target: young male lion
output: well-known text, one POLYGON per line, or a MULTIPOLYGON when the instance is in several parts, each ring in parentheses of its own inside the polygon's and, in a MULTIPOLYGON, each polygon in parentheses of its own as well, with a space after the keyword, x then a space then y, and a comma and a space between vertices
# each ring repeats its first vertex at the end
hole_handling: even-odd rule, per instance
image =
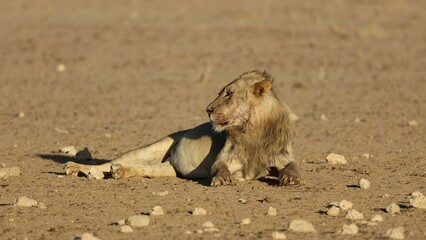
POLYGON ((292 133, 290 128, 289 109, 277 97, 273 91, 271 77, 268 73, 255 70, 243 73, 220 91, 218 97, 208 105, 206 110, 210 118, 210 122, 202 124, 192 129, 182 131, 171 134, 153 143, 132 151, 128 152, 105 164, 93 166, 69 162, 64 166, 67 175, 76 175, 81 172, 87 175, 93 169, 111 173, 114 178, 125 178, 135 176, 155 177, 180 175, 185 178, 192 179, 206 179, 211 178, 211 186, 234 184, 236 179, 241 181, 256 179, 269 175, 277 177, 279 185, 296 184, 300 182, 299 167, 295 161, 292 149, 292 133))

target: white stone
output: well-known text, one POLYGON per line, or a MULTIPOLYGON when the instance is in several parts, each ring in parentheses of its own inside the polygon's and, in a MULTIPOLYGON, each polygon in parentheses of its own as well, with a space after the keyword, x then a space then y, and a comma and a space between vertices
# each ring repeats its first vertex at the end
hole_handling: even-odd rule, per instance
POLYGON ((144 227, 149 225, 150 221, 149 217, 145 215, 133 215, 135 216, 131 216, 126 219, 126 224, 127 224, 134 227, 144 227))
POLYGON ((214 226, 214 224, 210 221, 206 221, 208 222, 204 222, 202 225, 203 228, 213 228, 214 226))
POLYGON ((355 220, 363 219, 363 214, 358 211, 354 209, 350 209, 350 211, 349 209, 346 216, 344 216, 348 219, 355 220))
POLYGON ((339 206, 341 210, 345 211, 351 209, 353 205, 353 203, 346 200, 341 200, 338 205, 339 206))
POLYGON ((0 168, 0 179, 5 179, 9 177, 15 176, 19 176, 21 173, 19 168, 17 167, 3 167, 5 168, 0 168))
POLYGON ((329 154, 326 158, 326 161, 331 164, 347 164, 347 162, 344 156, 338 154, 333 153, 329 154))
POLYGON ((88 148, 87 147, 82 150, 76 153, 76 159, 81 160, 91 160, 92 158, 92 156, 88 148))
POLYGON ((246 199, 240 198, 238 201, 241 203, 245 204, 247 201, 246 199))
POLYGON ((150 215, 156 216, 163 215, 165 214, 165 213, 164 209, 160 206, 156 206, 150 211, 150 215))
POLYGON ((360 155, 362 156, 361 157, 368 159, 371 157, 373 157, 368 153, 364 153, 360 155))
POLYGON ((357 234, 359 230, 358 226, 354 223, 348 225, 346 224, 344 224, 341 230, 338 231, 339 234, 346 235, 355 235, 357 234))
POLYGON ((361 178, 359 181, 359 187, 362 189, 368 189, 370 186, 370 181, 364 178, 361 178))
POLYGON ((61 73, 65 71, 66 69, 66 65, 62 63, 59 63, 56 68, 57 72, 60 72, 61 73))
POLYGON ((338 207, 334 206, 333 206, 327 211, 327 215, 332 216, 337 216, 339 215, 340 209, 338 207))
POLYGON ((126 222, 126 220, 124 219, 122 219, 116 222, 118 223, 116 224, 120 225, 124 225, 126 222))
POLYGON ((37 206, 39 209, 47 209, 47 206, 43 203, 38 203, 37 206))
POLYGON ((385 236, 390 238, 391 239, 404 239, 404 228, 402 227, 395 227, 397 228, 392 228, 387 230, 385 236))
POLYGON ((168 195, 169 192, 166 190, 164 191, 156 192, 152 192, 152 195, 157 196, 164 196, 168 195))
POLYGON ((417 121, 415 120, 410 120, 409 122, 408 120, 408 124, 407 122, 408 126, 413 127, 417 127, 419 125, 417 121))
POLYGON ((292 112, 290 112, 289 119, 290 117, 290 122, 293 123, 294 123, 298 122, 300 118, 294 113, 292 112))
POLYGON ((24 118, 25 117, 25 113, 21 111, 18 113, 18 117, 20 118, 24 118))
POLYGON ((354 120, 355 123, 360 123, 361 121, 362 120, 358 117, 357 116, 354 120))
POLYGON ((268 209, 268 213, 266 213, 270 216, 276 216, 277 214, 277 209, 273 207, 269 207, 268 209))
POLYGON ((104 177, 104 173, 102 171, 95 167, 91 167, 87 175, 87 178, 92 179, 97 179, 97 180, 105 178, 104 177))
POLYGON ((126 225, 122 225, 120 228, 120 232, 125 233, 132 233, 133 231, 133 230, 130 226, 126 225))
POLYGON ((292 220, 289 224, 288 229, 294 232, 316 232, 316 230, 314 226, 309 222, 305 220, 292 220))
POLYGON ((279 240, 287 239, 286 238, 286 236, 284 232, 277 231, 273 231, 275 232, 272 232, 271 237, 272 235, 272 239, 279 240))
POLYGON ((80 236, 77 236, 73 239, 76 240, 101 240, 101 239, 96 237, 89 233, 85 233, 80 236))
POLYGON ((204 231, 205 233, 214 232, 219 232, 219 229, 215 228, 216 227, 212 227, 210 228, 205 228, 204 231))
POLYGON ((204 209, 199 207, 195 208, 194 209, 192 212, 192 215, 196 216, 201 215, 206 215, 207 213, 208 212, 204 209))
POLYGON ((59 150, 60 153, 64 153, 70 156, 71 156, 75 157, 77 153, 77 151, 74 146, 64 146, 66 147, 61 147, 59 150))
POLYGON ((249 225, 251 222, 250 218, 245 218, 241 220, 241 225, 249 225))
POLYGON ((36 200, 28 198, 29 197, 22 196, 17 198, 15 204, 14 202, 14 206, 18 206, 29 207, 37 206, 38 202, 36 200))
POLYGON ((400 212, 400 208, 397 204, 393 203, 392 203, 386 207, 386 212, 391 213, 393 215, 400 212))
POLYGON ((326 115, 325 114, 321 114, 320 117, 321 120, 323 121, 327 121, 328 119, 326 115))
POLYGON ((378 215, 373 216, 371 220, 371 221, 376 222, 383 222, 383 217, 381 215, 377 214, 378 215))

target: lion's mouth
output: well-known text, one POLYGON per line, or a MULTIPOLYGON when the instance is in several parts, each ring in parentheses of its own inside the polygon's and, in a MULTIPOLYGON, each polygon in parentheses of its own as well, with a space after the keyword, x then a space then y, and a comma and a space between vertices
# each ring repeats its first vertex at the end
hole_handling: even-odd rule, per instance
POLYGON ((222 114, 211 114, 209 117, 211 122, 216 125, 221 126, 229 125, 227 124, 230 122, 224 119, 224 115, 222 114))

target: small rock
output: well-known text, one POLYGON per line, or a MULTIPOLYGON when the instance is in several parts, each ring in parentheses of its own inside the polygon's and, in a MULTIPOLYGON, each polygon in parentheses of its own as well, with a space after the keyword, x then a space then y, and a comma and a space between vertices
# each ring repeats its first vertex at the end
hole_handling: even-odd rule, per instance
POLYGON ((141 227, 148 226, 150 222, 150 220, 148 216, 144 215, 133 215, 135 216, 128 217, 126 220, 126 224, 127 224, 134 227, 141 227))
POLYGON ((163 215, 165 214, 164 209, 160 206, 156 206, 150 211, 150 215, 156 216, 163 215))
POLYGON ((133 231, 133 230, 130 226, 126 225, 122 225, 120 228, 120 232, 125 233, 132 233, 133 231))
POLYGON ((240 198, 238 201, 241 203, 245 204, 247 201, 246 199, 240 198))
POLYGON ((277 231, 273 231, 275 232, 272 232, 271 237, 272 235, 272 239, 279 240, 287 239, 286 238, 286 236, 284 232, 277 231))
POLYGON ((189 235, 190 234, 194 233, 193 232, 189 230, 185 230, 185 232, 184 233, 189 235))
POLYGON ((320 117, 321 120, 323 121, 327 121, 328 119, 326 115, 325 114, 321 114, 320 117))
POLYGON ((61 73, 65 71, 66 69, 66 65, 62 63, 59 63, 56 68, 57 72, 60 72, 61 73))
POLYGON ((390 195, 386 193, 386 194, 383 195, 382 198, 389 198, 390 196, 390 195))
POLYGON ((118 223, 116 224, 120 225, 124 225, 126 222, 126 220, 124 219, 122 219, 116 222, 118 223))
POLYGON ((359 181, 359 187, 362 189, 368 189, 370 186, 370 181, 364 178, 361 178, 359 181))
POLYGON ((391 213, 393 215, 400 212, 400 208, 397 204, 393 203, 392 203, 386 207, 386 212, 391 213))
POLYGON ((205 232, 201 229, 199 229, 195 231, 197 234, 202 234, 205 232))
POLYGON ((101 239, 96 237, 89 233, 85 233, 80 236, 77 236, 73 239, 76 240, 101 240, 101 239))
POLYGON ((300 118, 294 113, 292 112, 290 112, 289 119, 290 117, 290 122, 293 123, 294 123, 298 122, 300 118))
POLYGON ((362 156, 361 157, 368 159, 373 156, 368 153, 364 153, 360 155, 362 156))
POLYGON ((338 154, 333 153, 329 154, 326 158, 326 161, 331 164, 347 164, 347 162, 344 156, 338 154))
POLYGON ((385 236, 390 238, 391 239, 404 239, 404 228, 402 227, 395 227, 397 228, 392 228, 387 230, 385 236))
POLYGON ((251 222, 250 218, 245 218, 241 220, 241 225, 249 225, 251 222))
POLYGON ((277 209, 273 207, 269 207, 268 209, 268 213, 266 213, 270 216, 276 216, 277 214, 277 209))
POLYGON ((87 178, 92 179, 97 179, 97 180, 105 178, 104 177, 104 173, 102 171, 95 167, 91 167, 87 175, 87 178))
POLYGON ((316 232, 316 230, 313 225, 309 222, 305 220, 292 220, 289 224, 288 229, 294 232, 316 232))
POLYGON ((208 222, 204 222, 202 225, 203 228, 213 228, 214 226, 214 224, 210 221, 206 221, 208 222))
POLYGON ((56 132, 64 134, 68 134, 70 132, 67 130, 56 127, 55 130, 56 132))
POLYGON ((350 209, 350 211, 349 209, 346 216, 344 216, 348 219, 355 220, 363 219, 363 214, 358 211, 354 209, 350 209))
POLYGON ((327 215, 334 216, 338 216, 340 211, 340 209, 338 207, 334 206, 333 206, 327 211, 327 215))
POLYGON ((347 235, 355 235, 357 234, 359 230, 357 225, 354 223, 350 224, 351 225, 344 224, 342 229, 338 231, 338 234, 347 235))
POLYGON ((417 127, 419 125, 417 121, 415 120, 412 120, 408 121, 407 125, 411 127, 417 127))
POLYGON ((341 200, 339 203, 339 205, 340 209, 344 211, 347 210, 351 209, 353 205, 353 203, 346 200, 341 200))
POLYGON ((204 231, 205 233, 214 232, 219 232, 219 229, 218 229, 214 227, 210 228, 205 228, 204 231))
POLYGON ((107 138, 111 138, 113 136, 111 134, 107 133, 105 133, 105 137, 107 138))
POLYGON ((59 149, 60 154, 61 153, 64 153, 70 156, 71 156, 75 157, 77 153, 77 151, 74 146, 66 146, 59 149))
POLYGON ((21 174, 20 169, 17 167, 2 167, 4 168, 0 168, 0 179, 5 179, 9 177, 18 176, 21 174))
POLYGON ((157 196, 164 196, 168 195, 169 192, 166 190, 164 191, 156 192, 152 192, 152 195, 157 196))
POLYGON ((14 206, 18 206, 29 207, 37 206, 38 202, 36 200, 28 198, 29 197, 22 196, 17 198, 15 204, 14 202, 14 206))
POLYGON ((409 200, 411 206, 415 208, 426 209, 426 198, 421 192, 417 191, 410 194, 414 197, 413 198, 409 200))
POLYGON ((192 215, 196 216, 201 215, 206 215, 207 213, 207 211, 205 209, 201 208, 197 207, 199 208, 194 208, 193 212, 192 210, 192 215))
POLYGON ((361 121, 362 120, 358 117, 357 116, 354 120, 355 123, 360 123, 361 121))
POLYGON ((37 206, 37 208, 42 209, 47 209, 47 206, 43 203, 38 203, 37 206))
POLYGON ((92 156, 88 148, 87 147, 82 150, 76 153, 76 159, 81 160, 91 160, 92 158, 92 156))
POLYGON ((18 117, 20 118, 24 118, 25 117, 25 113, 21 111, 18 113, 18 117))
POLYGON ((383 217, 381 215, 377 214, 378 215, 373 216, 371 220, 371 221, 376 222, 382 222, 383 221, 383 217))

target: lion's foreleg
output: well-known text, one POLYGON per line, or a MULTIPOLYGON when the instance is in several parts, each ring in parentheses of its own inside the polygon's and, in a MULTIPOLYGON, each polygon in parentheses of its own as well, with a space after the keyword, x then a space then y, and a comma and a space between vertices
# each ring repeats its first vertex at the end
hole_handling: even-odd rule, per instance
POLYGON ((176 172, 172 165, 168 162, 164 162, 166 163, 161 163, 153 165, 140 165, 142 164, 134 165, 111 164, 111 172, 113 177, 117 179, 120 178, 127 178, 137 176, 153 178, 154 177, 159 177, 176 176, 176 172))

